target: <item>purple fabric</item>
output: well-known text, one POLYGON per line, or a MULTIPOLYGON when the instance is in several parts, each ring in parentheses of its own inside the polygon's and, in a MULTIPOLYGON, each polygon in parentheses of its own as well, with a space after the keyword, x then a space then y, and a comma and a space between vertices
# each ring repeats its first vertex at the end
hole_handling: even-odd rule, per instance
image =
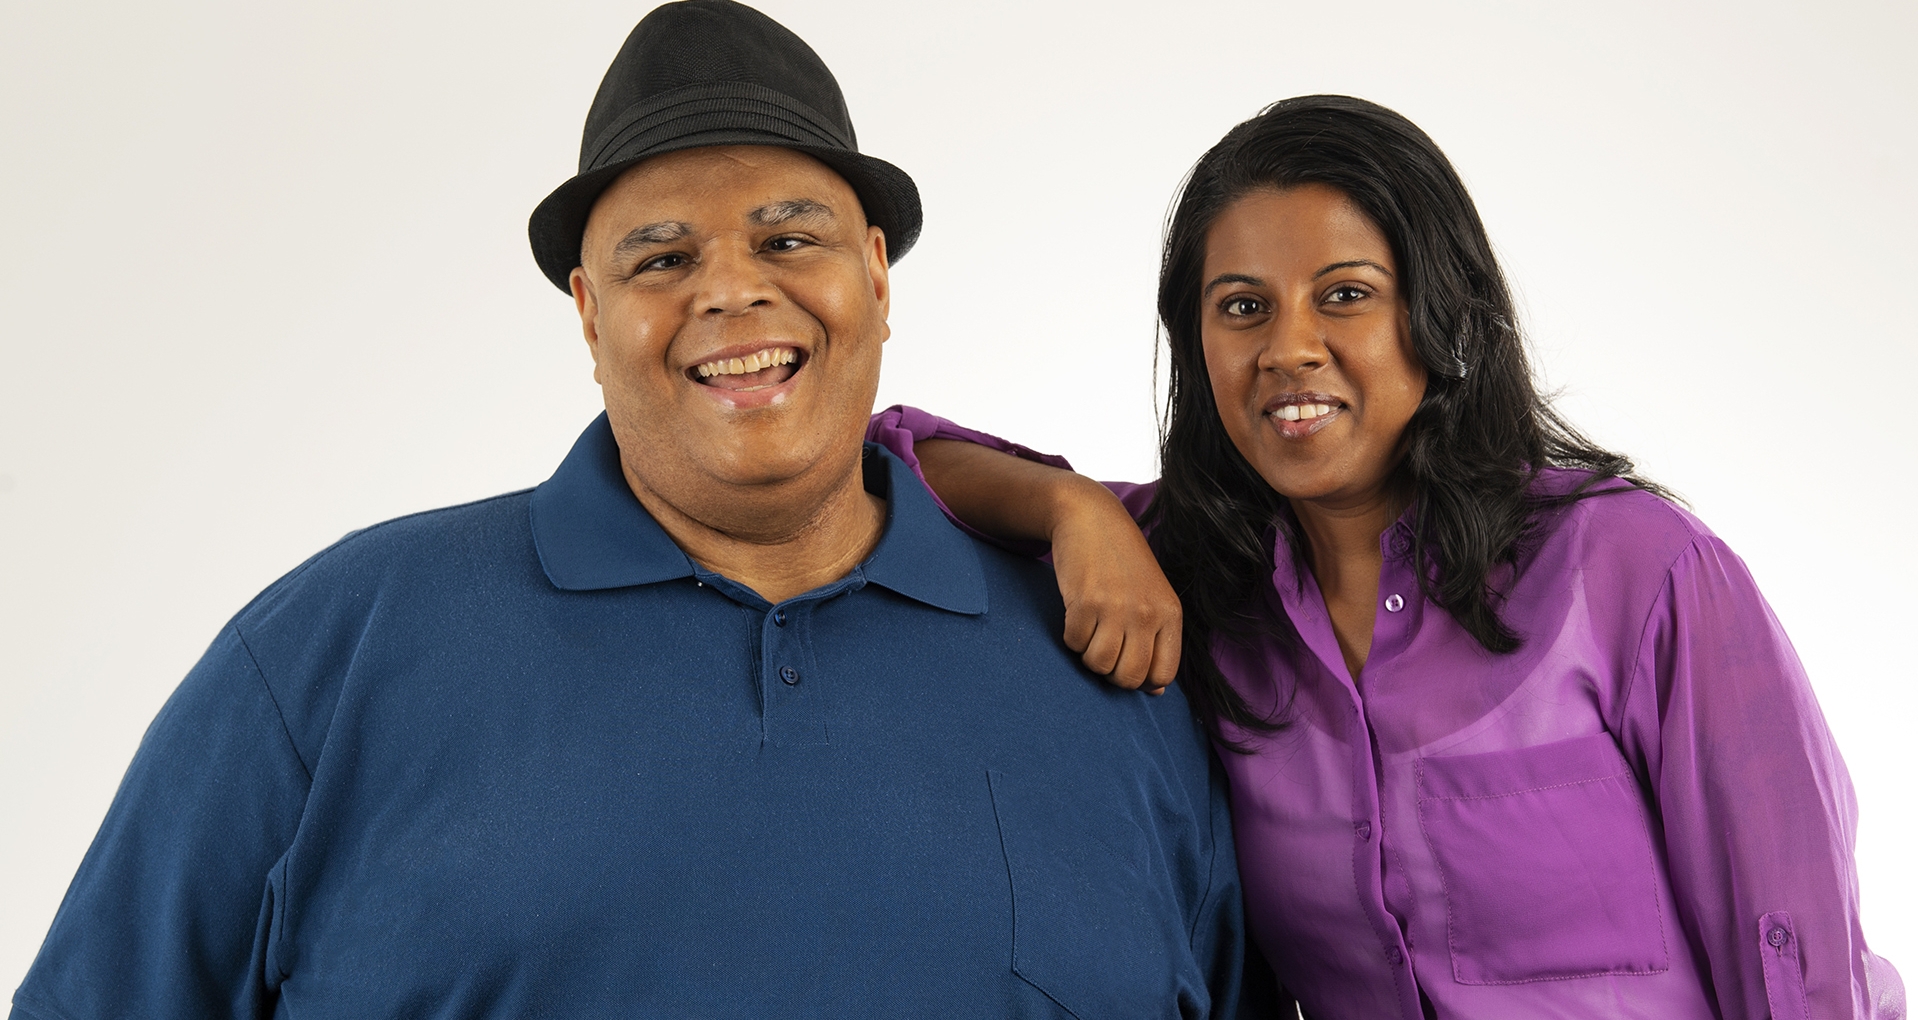
MULTIPOLYGON (((1422 1017, 1421 996, 1437 1018, 1521 1017, 1766 1018, 1903 1018, 1905 997, 1897 972, 1865 946, 1852 856, 1856 810, 1850 781, 1794 651, 1742 562, 1694 517, 1660 498, 1622 488, 1550 514, 1523 560, 1494 579, 1507 596, 1501 611, 1525 644, 1509 656, 1489 653, 1419 591, 1404 520, 1380 538, 1385 559, 1372 651, 1360 678, 1348 675, 1316 583, 1278 546, 1270 609, 1289 614, 1303 642, 1214 650, 1229 680, 1256 706, 1275 709, 1292 690, 1291 726, 1277 734, 1236 733, 1253 754, 1220 753, 1232 782, 1234 822, 1251 932, 1280 978, 1315 1018, 1422 1017)), ((903 439, 958 438, 1021 454, 1024 449, 904 407, 878 414, 871 437, 896 450, 903 439)), ((1153 485, 1112 485, 1135 516, 1151 501, 1153 485)), ((1578 476, 1548 471, 1539 485, 1560 492, 1578 476)))

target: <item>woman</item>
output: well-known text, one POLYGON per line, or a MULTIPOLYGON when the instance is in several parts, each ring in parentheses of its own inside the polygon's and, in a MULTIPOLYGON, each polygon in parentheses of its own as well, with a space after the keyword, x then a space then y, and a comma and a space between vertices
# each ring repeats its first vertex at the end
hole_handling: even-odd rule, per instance
POLYGON ((1093 668, 1131 683, 1167 681, 1183 643, 1182 688, 1224 751, 1251 930, 1278 977, 1312 1017, 1902 1017, 1899 977, 1863 943, 1852 854, 1855 806, 1845 771, 1797 659, 1741 562, 1699 522, 1556 416, 1533 386, 1506 285, 1465 187, 1432 141, 1404 118, 1360 99, 1320 96, 1283 101, 1233 130, 1196 164, 1168 226, 1158 303, 1172 358, 1160 482, 1106 491, 1064 471, 992 452, 1018 448, 902 408, 876 418, 873 436, 912 456, 957 518, 997 537, 1051 539, 1069 611, 1068 639, 1093 668), (1118 514, 1137 515, 1184 611, 1182 626, 1134 531, 1118 514))

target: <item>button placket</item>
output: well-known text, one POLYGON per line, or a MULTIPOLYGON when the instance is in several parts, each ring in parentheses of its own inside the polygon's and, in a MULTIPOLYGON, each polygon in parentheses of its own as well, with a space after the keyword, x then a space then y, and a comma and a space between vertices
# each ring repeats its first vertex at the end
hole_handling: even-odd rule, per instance
POLYGON ((824 689, 819 682, 812 649, 811 621, 818 600, 810 599, 780 605, 766 612, 761 629, 760 668, 764 736, 767 743, 785 747, 819 746, 829 743, 824 689))
POLYGON ((1375 625, 1371 650, 1367 660, 1366 674, 1370 675, 1389 668, 1392 660, 1408 646, 1421 621, 1420 590, 1417 570, 1410 557, 1410 538, 1403 526, 1396 526, 1380 538, 1383 555, 1375 613, 1375 625))

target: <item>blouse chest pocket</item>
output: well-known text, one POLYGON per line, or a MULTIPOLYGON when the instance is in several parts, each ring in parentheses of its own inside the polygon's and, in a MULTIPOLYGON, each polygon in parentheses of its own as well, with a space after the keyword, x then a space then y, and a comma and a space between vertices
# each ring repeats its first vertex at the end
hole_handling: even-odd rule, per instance
POLYGON ((1601 975, 1660 973, 1668 969, 1659 881, 1644 798, 1633 773, 1608 733, 1517 750, 1421 759, 1417 768, 1419 820, 1443 880, 1449 945, 1456 981, 1474 985, 1507 984, 1601 975))
POLYGON ((1025 777, 989 771, 991 793, 1011 881, 1013 906, 1012 970, 1074 1016, 1086 1020, 1111 1017, 1178 1015, 1175 977, 1191 954, 1177 910, 1152 864, 1148 837, 1138 824, 1109 808, 1064 798, 1025 777))

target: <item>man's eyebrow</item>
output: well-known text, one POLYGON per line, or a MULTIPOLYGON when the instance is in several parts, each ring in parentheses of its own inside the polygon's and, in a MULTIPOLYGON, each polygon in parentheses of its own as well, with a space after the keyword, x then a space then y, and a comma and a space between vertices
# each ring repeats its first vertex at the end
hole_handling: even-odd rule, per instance
POLYGON ((637 227, 628 233, 616 244, 611 257, 616 261, 639 249, 653 245, 671 242, 688 236, 691 232, 690 225, 677 221, 661 221, 637 227))
POLYGON ((1216 288, 1223 285, 1236 283, 1254 286, 1262 286, 1265 282, 1258 278, 1242 274, 1226 273, 1216 277, 1207 283, 1201 294, 1202 300, 1216 288))
POLYGON ((1393 273, 1384 266, 1374 261, 1366 259, 1355 259, 1330 264, 1322 268, 1313 275, 1314 280, 1342 269, 1360 267, 1370 267, 1382 273, 1389 278, 1395 278, 1393 273))
POLYGON ((751 211, 748 215, 749 221, 762 226, 774 226, 798 219, 820 219, 829 220, 834 218, 833 210, 824 204, 810 199, 789 199, 762 206, 751 211))

